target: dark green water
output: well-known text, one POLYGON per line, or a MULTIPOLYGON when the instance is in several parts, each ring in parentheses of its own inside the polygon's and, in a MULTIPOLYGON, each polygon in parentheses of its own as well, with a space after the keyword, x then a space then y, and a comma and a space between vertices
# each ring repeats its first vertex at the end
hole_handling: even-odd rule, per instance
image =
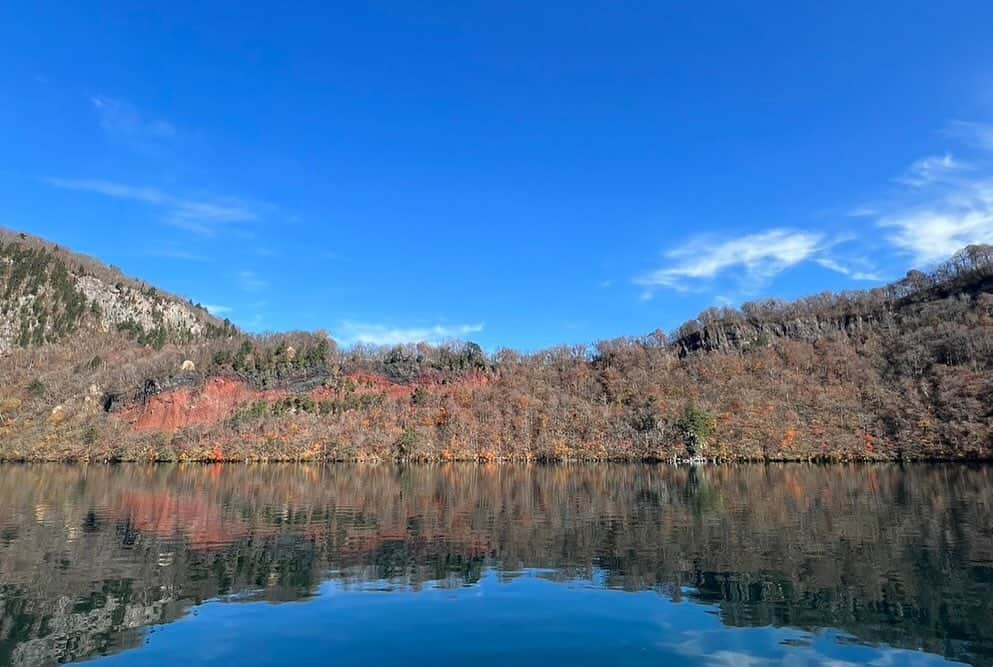
POLYGON ((0 467, 0 665, 41 665, 84 660, 123 665, 224 664, 448 665, 796 664, 929 664, 951 660, 993 666, 993 468, 953 466, 735 466, 698 468, 662 466, 336 466, 67 467, 46 465, 0 467))

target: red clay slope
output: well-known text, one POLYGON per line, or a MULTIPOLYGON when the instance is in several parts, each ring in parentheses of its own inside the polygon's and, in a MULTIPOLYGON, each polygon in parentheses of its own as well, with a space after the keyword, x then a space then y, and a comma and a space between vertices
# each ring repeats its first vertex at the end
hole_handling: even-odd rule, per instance
MULTIPOLYGON (((143 405, 135 405, 120 413, 120 417, 139 431, 173 431, 193 425, 212 425, 224 422, 241 407, 256 401, 275 401, 290 395, 286 390, 256 390, 240 380, 216 377, 207 380, 202 386, 180 388, 162 393, 152 397, 143 405)), ((345 377, 355 385, 353 391, 358 394, 383 393, 392 400, 408 398, 419 387, 432 392, 440 391, 445 385, 431 381, 402 386, 378 375, 356 373, 345 377)), ((307 394, 316 400, 334 399, 339 395, 339 391, 332 388, 318 388, 307 394)), ((485 385, 490 379, 484 375, 480 374, 464 378, 458 384, 485 385)))
POLYGON ((207 425, 220 423, 231 417, 239 407, 257 400, 274 400, 286 396, 285 392, 255 390, 241 381, 222 378, 210 378, 202 387, 185 387, 173 390, 151 397, 145 404, 132 407, 122 413, 121 417, 132 424, 135 429, 141 431, 171 431, 193 425, 207 425))

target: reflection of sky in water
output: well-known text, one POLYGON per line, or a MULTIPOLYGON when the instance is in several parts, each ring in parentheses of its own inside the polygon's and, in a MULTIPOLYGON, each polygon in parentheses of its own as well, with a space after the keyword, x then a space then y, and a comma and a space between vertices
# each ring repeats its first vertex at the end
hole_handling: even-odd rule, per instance
POLYGON ((145 646, 101 660, 100 665, 228 664, 247 665, 305 664, 366 665, 394 664, 415 665, 561 665, 695 664, 711 666, 872 664, 879 665, 927 665, 944 663, 941 658, 926 653, 862 645, 842 633, 828 630, 811 633, 784 628, 734 628, 723 626, 714 607, 673 600, 651 591, 633 593, 601 588, 596 581, 549 582, 547 572, 529 571, 509 581, 490 569, 477 585, 447 588, 429 584, 416 591, 375 582, 352 586, 327 581, 310 600, 279 604, 263 602, 210 602, 194 609, 185 619, 150 630, 145 646))
POLYGON ((115 655, 118 664, 281 664, 309 660, 342 664, 570 664, 789 664, 937 662, 917 651, 993 667, 993 467, 989 466, 443 466, 18 466, 0 468, 0 666, 34 667, 115 655))

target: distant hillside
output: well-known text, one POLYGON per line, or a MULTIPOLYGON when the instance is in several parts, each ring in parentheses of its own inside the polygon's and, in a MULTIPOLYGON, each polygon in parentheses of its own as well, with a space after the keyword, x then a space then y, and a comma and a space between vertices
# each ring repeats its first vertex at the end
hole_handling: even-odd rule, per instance
POLYGON ((186 342, 219 336, 232 331, 232 326, 212 316, 204 308, 131 279, 91 258, 75 254, 39 239, 0 228, 0 353, 16 347, 35 346, 57 342, 81 331, 94 328, 105 332, 114 329, 129 333, 138 343, 161 347, 168 342, 186 342))
POLYGON ((867 291, 818 295, 790 303, 767 300, 704 313, 675 331, 523 354, 504 349, 489 355, 473 343, 426 344, 338 349, 324 332, 248 336, 184 301, 127 278, 92 260, 8 231, 0 249, 0 460, 154 460, 158 461, 327 460, 666 460, 700 457, 718 460, 993 460, 993 246, 969 246, 929 274, 913 271, 893 285, 867 291))
MULTIPOLYGON (((920 319, 932 309, 934 303, 953 297, 964 305, 983 294, 993 293, 993 246, 975 245, 965 248, 930 274, 911 270, 905 278, 886 286, 870 290, 834 294, 827 292, 790 302, 769 299, 744 304, 741 309, 713 308, 700 314, 697 318, 683 324, 673 335, 673 344, 682 352, 743 350, 767 344, 776 337, 811 342, 836 334, 842 334, 853 339, 861 339, 873 331, 881 330, 890 334, 905 333, 922 325, 920 319)), ((948 314, 954 321, 962 313, 953 308, 948 314)))

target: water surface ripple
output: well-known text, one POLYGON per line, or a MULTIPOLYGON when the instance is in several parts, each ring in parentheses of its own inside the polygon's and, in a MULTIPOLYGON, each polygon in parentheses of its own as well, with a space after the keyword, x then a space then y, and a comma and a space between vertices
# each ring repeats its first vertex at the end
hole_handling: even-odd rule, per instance
POLYGON ((993 666, 993 468, 943 465, 817 466, 800 465, 684 467, 637 465, 551 466, 69 466, 0 466, 0 665, 44 665, 91 659, 126 665, 199 664, 273 665, 309 661, 339 664, 563 664, 826 664, 830 663, 929 664, 949 660, 993 666))

